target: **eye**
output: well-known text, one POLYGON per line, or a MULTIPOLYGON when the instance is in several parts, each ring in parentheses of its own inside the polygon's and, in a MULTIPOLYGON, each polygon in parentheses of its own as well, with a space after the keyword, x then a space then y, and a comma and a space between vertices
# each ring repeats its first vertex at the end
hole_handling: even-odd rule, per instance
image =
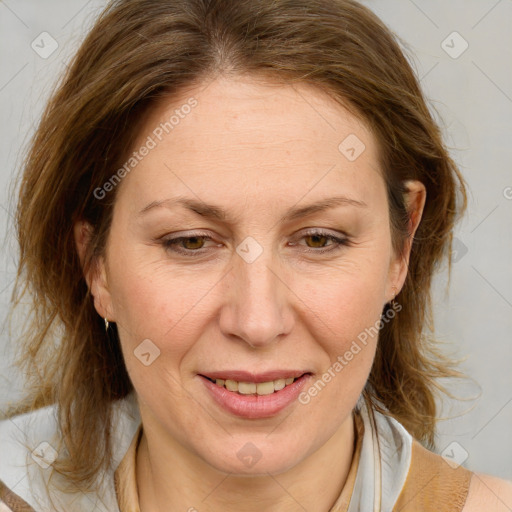
POLYGON ((210 236, 204 233, 196 233, 191 236, 183 236, 163 239, 160 241, 163 246, 167 250, 188 256, 193 256, 204 253, 203 248, 207 240, 213 240, 210 236))
MULTIPOLYGON (((213 241, 213 238, 207 234, 198 232, 190 236, 183 236, 161 239, 160 242, 166 250, 192 257, 202 255, 209 249, 204 246, 209 241, 213 241)), ((340 237, 333 234, 322 230, 312 230, 302 235, 301 239, 306 240, 307 249, 303 252, 321 254, 334 251, 349 244, 349 238, 346 236, 340 237)), ((295 246, 300 245, 295 242, 288 245, 295 246)), ((219 247, 223 244, 215 244, 219 247)))
MULTIPOLYGON (((349 240, 347 236, 340 237, 332 234, 332 233, 321 230, 314 230, 304 234, 301 238, 310 243, 307 244, 308 250, 305 252, 318 253, 325 253, 337 250, 338 249, 349 244, 349 240), (327 241, 332 243, 330 245, 326 245, 327 241)), ((297 245, 296 243, 292 243, 289 245, 297 245)))

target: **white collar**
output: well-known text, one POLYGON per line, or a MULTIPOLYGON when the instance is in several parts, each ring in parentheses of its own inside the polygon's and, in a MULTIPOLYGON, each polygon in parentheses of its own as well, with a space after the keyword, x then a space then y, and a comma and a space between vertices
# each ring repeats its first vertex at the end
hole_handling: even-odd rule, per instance
POLYGON ((411 461, 412 437, 399 422, 393 418, 368 407, 366 401, 361 397, 357 405, 364 423, 364 433, 357 475, 349 507, 347 512, 391 512, 405 483, 411 461))
MULTIPOLYGON (((51 462, 52 450, 61 451, 62 438, 59 433, 56 405, 52 405, 12 418, 0 421, 0 478, 9 489, 37 511, 44 510, 56 510, 45 489, 51 472, 51 466, 45 465, 45 460, 51 462)), ((113 458, 111 470, 97 477, 97 491, 86 493, 64 493, 53 488, 51 496, 53 503, 66 512, 81 512, 88 510, 107 512, 119 512, 114 485, 114 472, 128 449, 131 441, 141 422, 135 395, 133 392, 124 399, 116 403, 113 408, 113 458)), ((52 475, 53 480, 59 475, 52 475)))

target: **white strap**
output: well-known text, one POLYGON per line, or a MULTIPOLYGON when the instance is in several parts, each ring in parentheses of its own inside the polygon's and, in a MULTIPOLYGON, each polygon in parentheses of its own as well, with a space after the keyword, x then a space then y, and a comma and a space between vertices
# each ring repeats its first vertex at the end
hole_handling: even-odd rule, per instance
POLYGON ((375 512, 391 512, 405 483, 411 461, 412 437, 401 424, 391 417, 380 413, 372 408, 368 408, 366 401, 361 397, 357 406, 364 423, 364 432, 358 469, 348 512, 364 512, 373 510, 375 512))

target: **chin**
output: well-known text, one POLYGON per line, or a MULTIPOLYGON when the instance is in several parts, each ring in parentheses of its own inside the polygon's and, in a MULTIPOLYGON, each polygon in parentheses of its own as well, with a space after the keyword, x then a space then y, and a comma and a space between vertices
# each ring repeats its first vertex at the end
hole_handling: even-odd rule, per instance
POLYGON ((226 448, 220 448, 220 451, 209 452, 207 455, 202 457, 204 461, 220 472, 227 473, 239 476, 250 476, 254 477, 263 476, 268 476, 268 474, 279 474, 288 471, 301 462, 302 458, 305 454, 298 453, 296 448, 292 446, 285 446, 281 443, 278 450, 267 441, 252 441, 249 438, 245 441, 232 443, 226 448))

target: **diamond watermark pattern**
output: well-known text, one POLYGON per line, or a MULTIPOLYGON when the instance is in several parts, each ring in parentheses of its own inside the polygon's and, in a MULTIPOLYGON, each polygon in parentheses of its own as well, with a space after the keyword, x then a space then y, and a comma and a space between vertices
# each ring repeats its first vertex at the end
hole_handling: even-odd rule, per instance
POLYGON ((443 40, 441 44, 441 48, 453 59, 457 59, 468 49, 469 45, 467 41, 463 37, 460 33, 455 31, 450 34, 443 40))
POLYGON ((251 236, 247 237, 237 246, 236 251, 247 263, 251 263, 255 261, 263 252, 263 247, 251 236))
POLYGON ((441 454, 444 459, 451 467, 455 469, 465 462, 469 456, 469 454, 458 442, 454 441, 447 446, 442 452, 441 454))
POLYGON ((55 39, 47 32, 42 32, 31 42, 31 47, 41 58, 46 59, 50 57, 57 49, 59 45, 55 39))
POLYGON ((459 239, 456 237, 453 238, 452 247, 452 251, 451 255, 453 263, 457 263, 458 262, 467 254, 469 250, 467 246, 459 239))
POLYGON ((44 441, 39 444, 31 453, 32 458, 41 468, 46 469, 56 460, 58 453, 48 442, 44 441))
POLYGON ((146 366, 151 365, 160 355, 160 349, 149 339, 145 339, 138 345, 134 351, 134 355, 146 366))
POLYGON ((249 468, 253 466, 261 459, 262 455, 261 451, 251 442, 247 442, 237 453, 237 456, 242 463, 249 468))
POLYGON ((365 151, 366 147, 364 143, 354 134, 350 134, 339 144, 338 149, 348 160, 352 162, 356 160, 365 151))

